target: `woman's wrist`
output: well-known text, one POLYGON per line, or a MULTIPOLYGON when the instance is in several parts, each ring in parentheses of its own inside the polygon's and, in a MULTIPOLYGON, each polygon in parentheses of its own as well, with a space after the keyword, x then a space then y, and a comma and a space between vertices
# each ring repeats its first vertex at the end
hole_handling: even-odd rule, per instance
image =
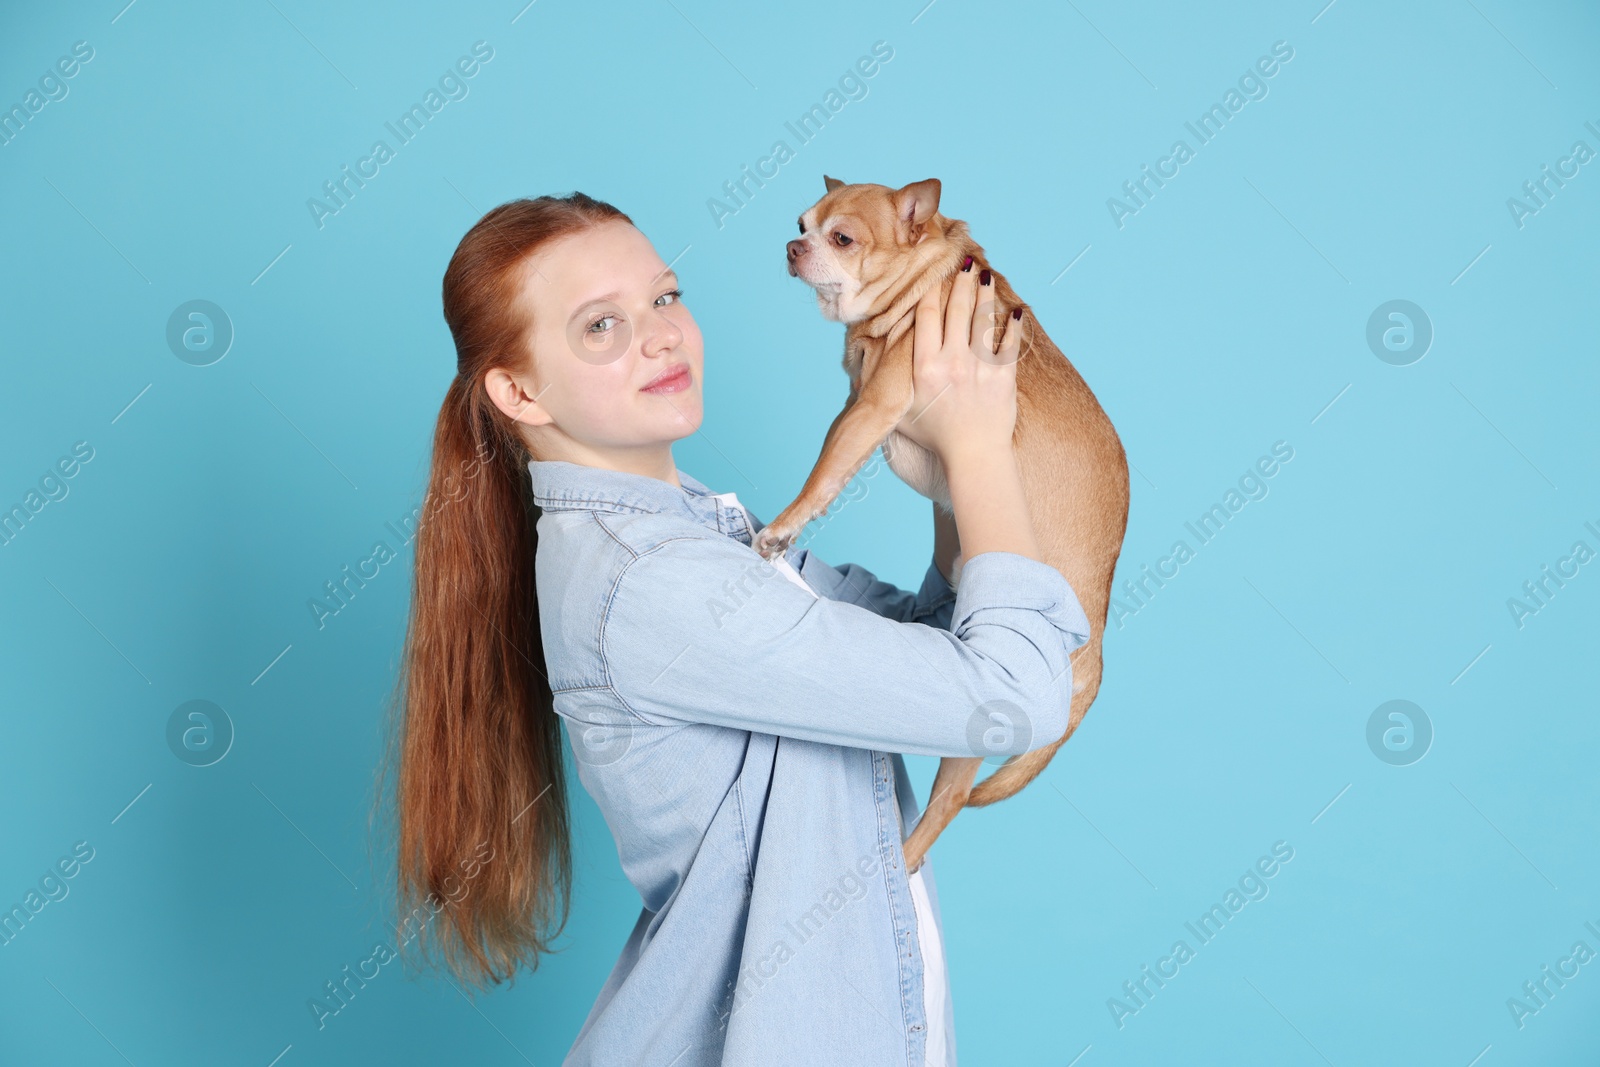
POLYGON ((1003 477, 1017 472, 1015 451, 1010 440, 984 442, 968 442, 939 455, 946 477, 946 483, 953 489, 958 482, 965 488, 980 487, 998 474, 1003 477))
POLYGON ((1027 504, 1015 451, 1008 440, 994 446, 974 445, 950 456, 945 462, 945 473, 955 514, 955 521, 965 559, 989 551, 1006 551, 1038 559, 1040 554, 1027 504))

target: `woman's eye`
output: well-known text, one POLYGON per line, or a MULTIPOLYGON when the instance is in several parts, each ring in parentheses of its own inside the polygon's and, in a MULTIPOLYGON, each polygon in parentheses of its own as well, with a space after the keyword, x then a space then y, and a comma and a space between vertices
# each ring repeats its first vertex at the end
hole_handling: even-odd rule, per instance
POLYGON ((657 301, 664 300, 671 296, 671 303, 675 303, 680 302, 683 296, 683 291, 680 287, 664 293, 657 301))
POLYGON ((616 320, 618 316, 606 314, 589 323, 585 330, 591 333, 599 333, 608 332, 615 327, 608 327, 604 329, 595 329, 607 320, 616 320))
POLYGON ((852 239, 841 232, 835 232, 834 237, 836 244, 841 247, 846 246, 852 243, 852 239))

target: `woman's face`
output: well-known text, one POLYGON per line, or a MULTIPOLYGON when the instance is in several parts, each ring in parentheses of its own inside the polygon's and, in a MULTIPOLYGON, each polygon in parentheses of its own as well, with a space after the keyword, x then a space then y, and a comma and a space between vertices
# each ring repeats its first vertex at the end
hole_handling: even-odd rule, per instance
POLYGON ((677 275, 662 261, 647 238, 631 224, 613 220, 552 243, 526 261, 521 270, 521 298, 531 316, 531 359, 524 368, 491 370, 485 382, 492 399, 518 421, 536 456, 609 466, 625 454, 653 450, 693 433, 702 423, 702 336, 679 292, 677 275), (665 373, 669 379, 651 387, 665 373))

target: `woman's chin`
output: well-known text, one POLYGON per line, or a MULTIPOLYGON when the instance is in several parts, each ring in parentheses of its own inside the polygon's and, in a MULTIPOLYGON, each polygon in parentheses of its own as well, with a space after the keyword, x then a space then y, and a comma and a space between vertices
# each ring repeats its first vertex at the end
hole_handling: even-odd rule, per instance
POLYGON ((676 436, 683 436, 698 430, 703 421, 703 409, 697 389, 673 395, 671 407, 664 412, 655 412, 655 422, 676 436))

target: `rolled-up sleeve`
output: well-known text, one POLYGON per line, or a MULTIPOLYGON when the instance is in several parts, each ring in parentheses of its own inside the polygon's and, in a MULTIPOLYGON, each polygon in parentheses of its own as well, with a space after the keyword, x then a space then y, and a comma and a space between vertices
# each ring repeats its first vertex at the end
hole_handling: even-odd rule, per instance
POLYGON ((1071 696, 1070 652, 1087 642, 1090 630, 1084 611, 1066 579, 1050 565, 1012 552, 984 552, 966 561, 953 599, 948 630, 895 617, 893 611, 915 614, 918 599, 879 593, 891 613, 879 613, 854 599, 817 597, 791 583, 745 544, 723 537, 669 539, 627 563, 618 577, 601 624, 601 642, 609 685, 626 708, 643 720, 657 724, 699 722, 853 747, 944 757, 1015 754, 1048 744, 1065 733, 1071 696), (993 728, 997 711, 1010 727, 997 745, 993 728))

